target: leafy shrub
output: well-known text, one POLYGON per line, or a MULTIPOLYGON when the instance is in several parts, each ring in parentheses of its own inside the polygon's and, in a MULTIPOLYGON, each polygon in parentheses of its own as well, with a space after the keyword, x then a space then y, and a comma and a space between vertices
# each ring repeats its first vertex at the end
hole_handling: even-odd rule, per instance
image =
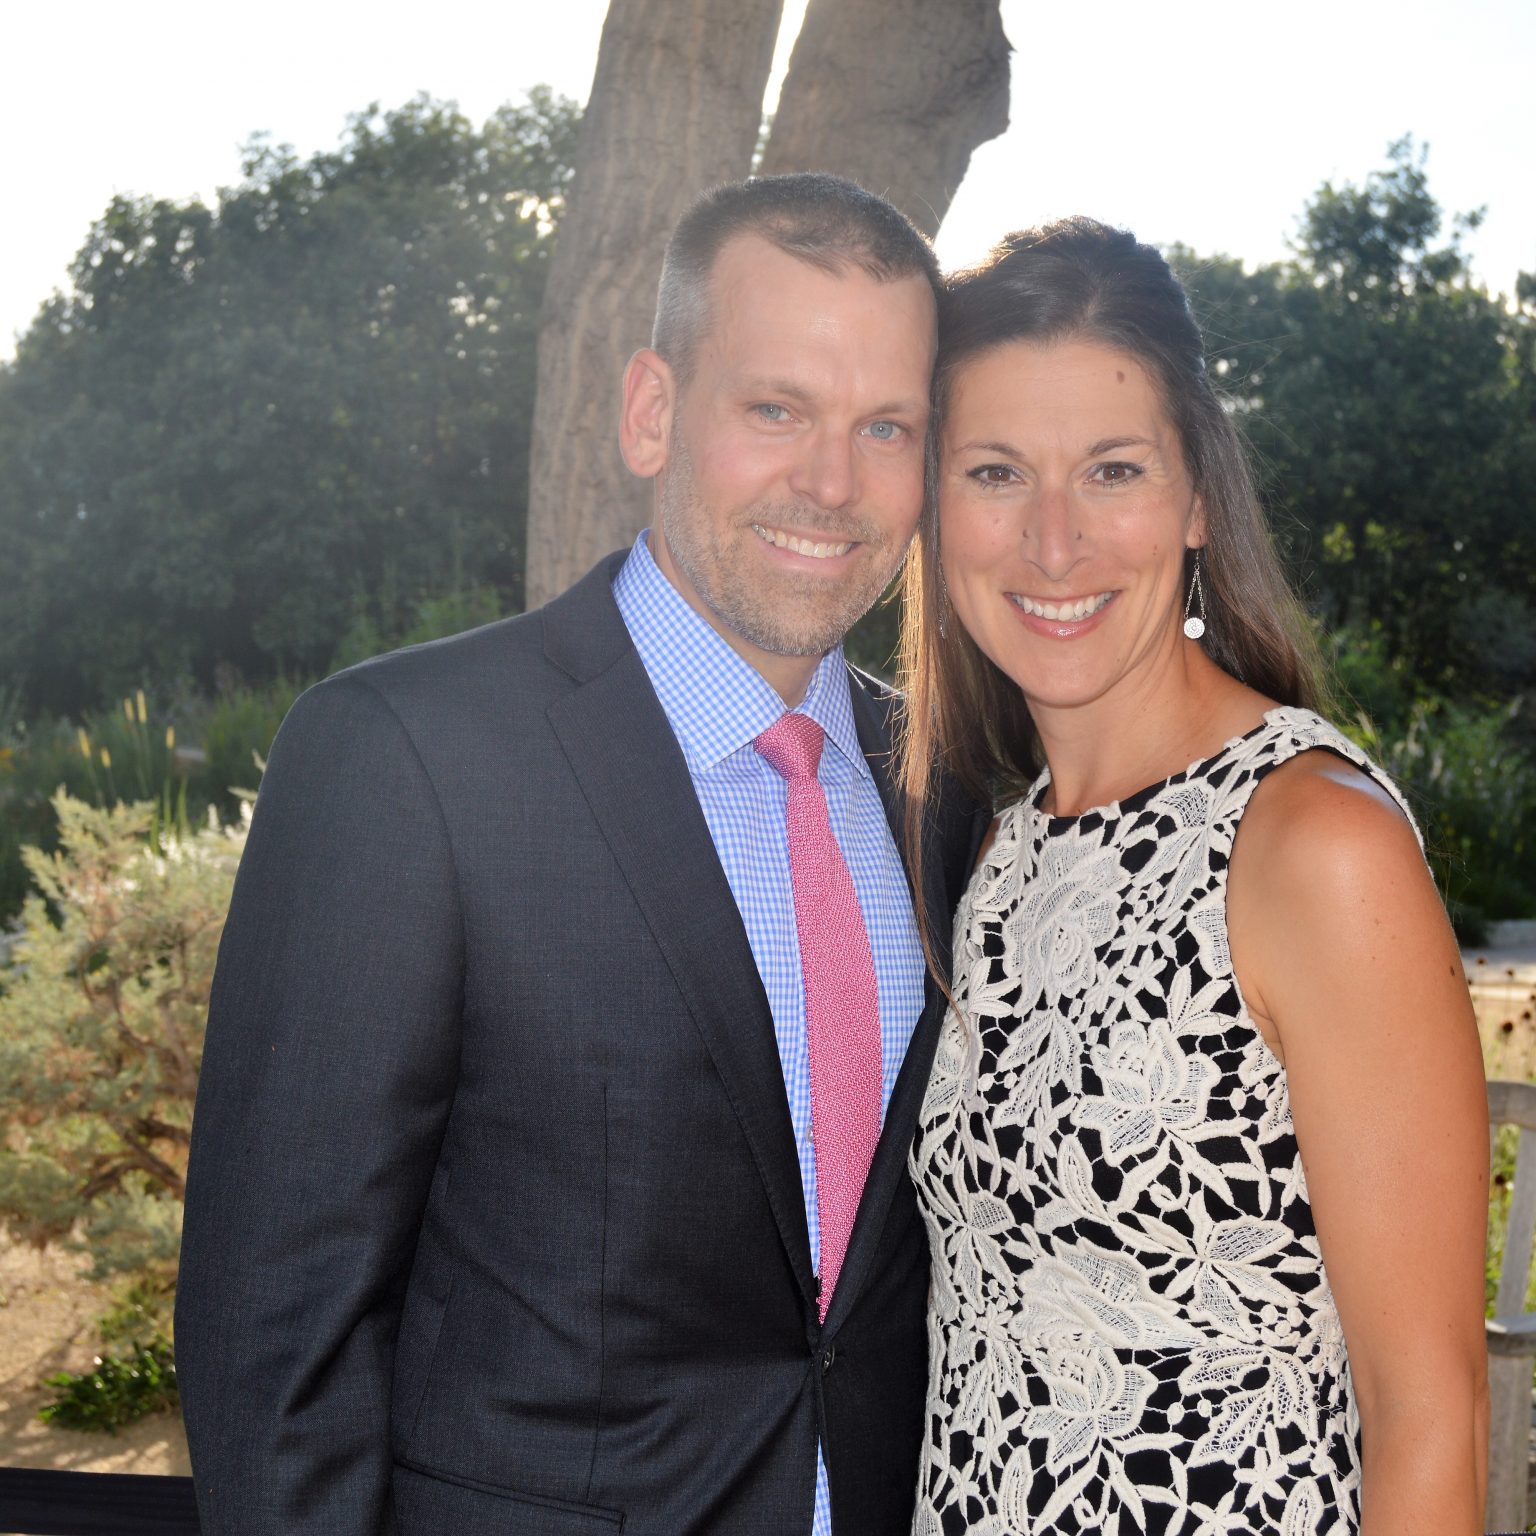
POLYGON ((403 609, 388 596, 373 602, 360 598, 353 601, 351 619, 331 659, 332 672, 391 650, 442 638, 496 621, 510 611, 510 600, 495 586, 482 585, 456 589, 420 599, 403 609))
POLYGON ((264 762, 283 719, 306 684, 301 680, 282 678, 261 687, 232 689, 220 695, 202 719, 200 736, 206 760, 196 768, 192 781, 200 791, 199 803, 215 805, 225 818, 237 815, 240 798, 235 791, 255 789, 260 777, 258 762, 264 762))
POLYGON ((1379 624, 1343 624, 1319 634, 1329 663, 1334 687, 1343 702, 1371 722, 1378 734, 1394 738, 1406 730, 1418 692, 1407 659, 1391 654, 1388 639, 1379 624))
POLYGON ((94 1370, 79 1374, 60 1372, 46 1378, 45 1384, 55 1390, 54 1399, 40 1410, 39 1417, 51 1425, 72 1430, 115 1433, 118 1428, 153 1413, 178 1411, 179 1399, 172 1347, 163 1337, 135 1345, 127 1355, 109 1353, 96 1357, 94 1370))
POLYGON ((49 856, 27 848, 26 862, 38 888, 23 907, 22 932, 8 969, 0 971, 0 1191, 0 1219, 19 1241, 57 1241, 92 1254, 94 1278, 123 1271, 169 1278, 177 1257, 186 1158, 214 961, 245 836, 245 822, 227 830, 213 823, 157 847, 149 840, 157 808, 148 802, 97 809, 62 792, 52 802, 60 825, 60 850, 49 856))
POLYGON ((1474 707, 1436 699, 1421 699, 1412 706, 1405 729, 1387 737, 1362 717, 1351 732, 1403 786, 1424 828, 1427 852, 1462 942, 1480 942, 1490 921, 1536 915, 1536 762, 1521 746, 1516 733, 1522 705, 1518 699, 1502 707, 1474 707))
POLYGON ((132 1280, 118 1292, 111 1307, 98 1321, 98 1333, 101 1343, 109 1349, 113 1346, 149 1344, 168 1335, 171 1309, 175 1293, 175 1286, 162 1276, 140 1276, 132 1280))
POLYGON ((31 882, 21 851, 29 845, 49 854, 58 847, 58 825, 51 801, 61 787, 76 799, 100 808, 130 801, 159 801, 159 822, 201 825, 212 806, 224 822, 239 819, 241 791, 254 787, 280 723, 304 684, 297 680, 281 679, 258 688, 232 687, 212 701, 182 698, 165 707, 137 692, 117 707, 75 722, 48 720, 27 724, 7 715, 4 696, 0 694, 0 928, 19 912, 31 882))
POLYGON ((62 788, 84 802, 102 807, 130 799, 160 799, 172 806, 182 798, 175 774, 175 729, 139 690, 110 711, 100 711, 77 724, 56 720, 27 724, 16 719, 0 742, 0 922, 19 912, 29 881, 21 849, 30 845, 51 853, 58 845, 58 829, 50 798, 62 788))
MULTIPOLYGON (((1493 1142, 1492 1169, 1485 1255, 1484 1313, 1486 1317, 1494 1317, 1497 1293, 1502 1267, 1511 1203, 1519 1133, 1517 1126, 1500 1126, 1493 1142)), ((1536 1270, 1532 1271, 1521 1310, 1536 1311, 1536 1270)))

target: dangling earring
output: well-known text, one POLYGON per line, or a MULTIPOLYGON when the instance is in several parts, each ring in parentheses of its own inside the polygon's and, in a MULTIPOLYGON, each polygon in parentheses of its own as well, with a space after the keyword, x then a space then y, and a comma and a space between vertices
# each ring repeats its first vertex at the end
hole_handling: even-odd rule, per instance
POLYGON ((1197 547, 1194 552, 1192 574, 1186 602, 1183 633, 1192 640, 1198 640, 1204 635, 1206 627, 1205 620, 1206 605, 1201 578, 1201 550, 1197 547), (1199 613, 1191 612, 1198 597, 1199 613))
POLYGON ((940 590, 939 597, 939 609, 938 628, 940 639, 947 639, 948 627, 947 621, 950 603, 946 580, 943 571, 942 564, 938 568, 940 590))

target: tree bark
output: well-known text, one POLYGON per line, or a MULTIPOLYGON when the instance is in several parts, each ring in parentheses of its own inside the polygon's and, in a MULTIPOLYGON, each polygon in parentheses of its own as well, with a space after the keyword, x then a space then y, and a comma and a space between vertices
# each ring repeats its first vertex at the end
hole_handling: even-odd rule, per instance
POLYGON ((530 464, 525 602, 531 608, 559 593, 605 553, 632 540, 650 516, 650 485, 629 476, 618 453, 616 427, 621 372, 629 355, 648 343, 665 240, 679 215, 699 190, 746 174, 760 129, 761 106, 780 21, 783 0, 611 0, 578 147, 571 197, 562 220, 542 312, 530 464))
MULTIPOLYGON (((619 381, 627 356, 648 342, 662 253, 674 221, 700 189, 748 174, 760 126, 761 104, 778 29, 783 0, 611 0, 541 318, 537 392, 532 431, 525 596, 530 608, 559 593, 605 553, 629 542, 650 517, 650 486, 627 475, 615 444, 619 381)), ((931 236, 936 232, 976 147, 1008 126, 1008 51, 997 0, 811 0, 793 55, 761 170, 765 174, 818 168, 847 176, 889 198, 931 236)))
POLYGON ((931 237, 935 235, 978 145, 1002 133, 1008 125, 1009 47, 994 0, 811 0, 792 57, 761 168, 764 175, 818 169, 844 175, 893 202, 931 237))

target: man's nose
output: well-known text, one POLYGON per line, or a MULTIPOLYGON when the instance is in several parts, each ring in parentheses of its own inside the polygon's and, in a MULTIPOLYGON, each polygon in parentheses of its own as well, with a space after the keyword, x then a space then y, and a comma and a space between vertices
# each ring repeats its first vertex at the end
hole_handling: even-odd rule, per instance
POLYGON ((842 433, 817 431, 805 442, 805 450, 793 467, 789 482, 791 490, 822 508, 830 510, 848 505, 856 497, 858 478, 854 444, 842 433))

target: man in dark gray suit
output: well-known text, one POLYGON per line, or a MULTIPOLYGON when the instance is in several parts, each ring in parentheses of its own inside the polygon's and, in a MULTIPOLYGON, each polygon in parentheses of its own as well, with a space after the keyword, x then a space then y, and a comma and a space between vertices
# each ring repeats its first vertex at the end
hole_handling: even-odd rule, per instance
MULTIPOLYGON (((632 469, 658 482, 654 527, 543 610, 344 671, 302 697, 273 746, 219 959, 193 1139, 177 1322, 181 1383, 204 1536, 363 1534, 895 1536, 911 1522, 925 1379, 926 1244, 904 1168, 943 1004, 924 968, 901 861, 887 694, 841 661, 841 635, 887 585, 920 512, 937 275, 927 242, 889 205, 836 178, 803 175, 718 188, 678 225, 663 274, 654 344, 626 372, 620 445, 632 469)), ((929 831, 923 904, 938 955, 981 828, 971 806, 942 803, 929 831)))

